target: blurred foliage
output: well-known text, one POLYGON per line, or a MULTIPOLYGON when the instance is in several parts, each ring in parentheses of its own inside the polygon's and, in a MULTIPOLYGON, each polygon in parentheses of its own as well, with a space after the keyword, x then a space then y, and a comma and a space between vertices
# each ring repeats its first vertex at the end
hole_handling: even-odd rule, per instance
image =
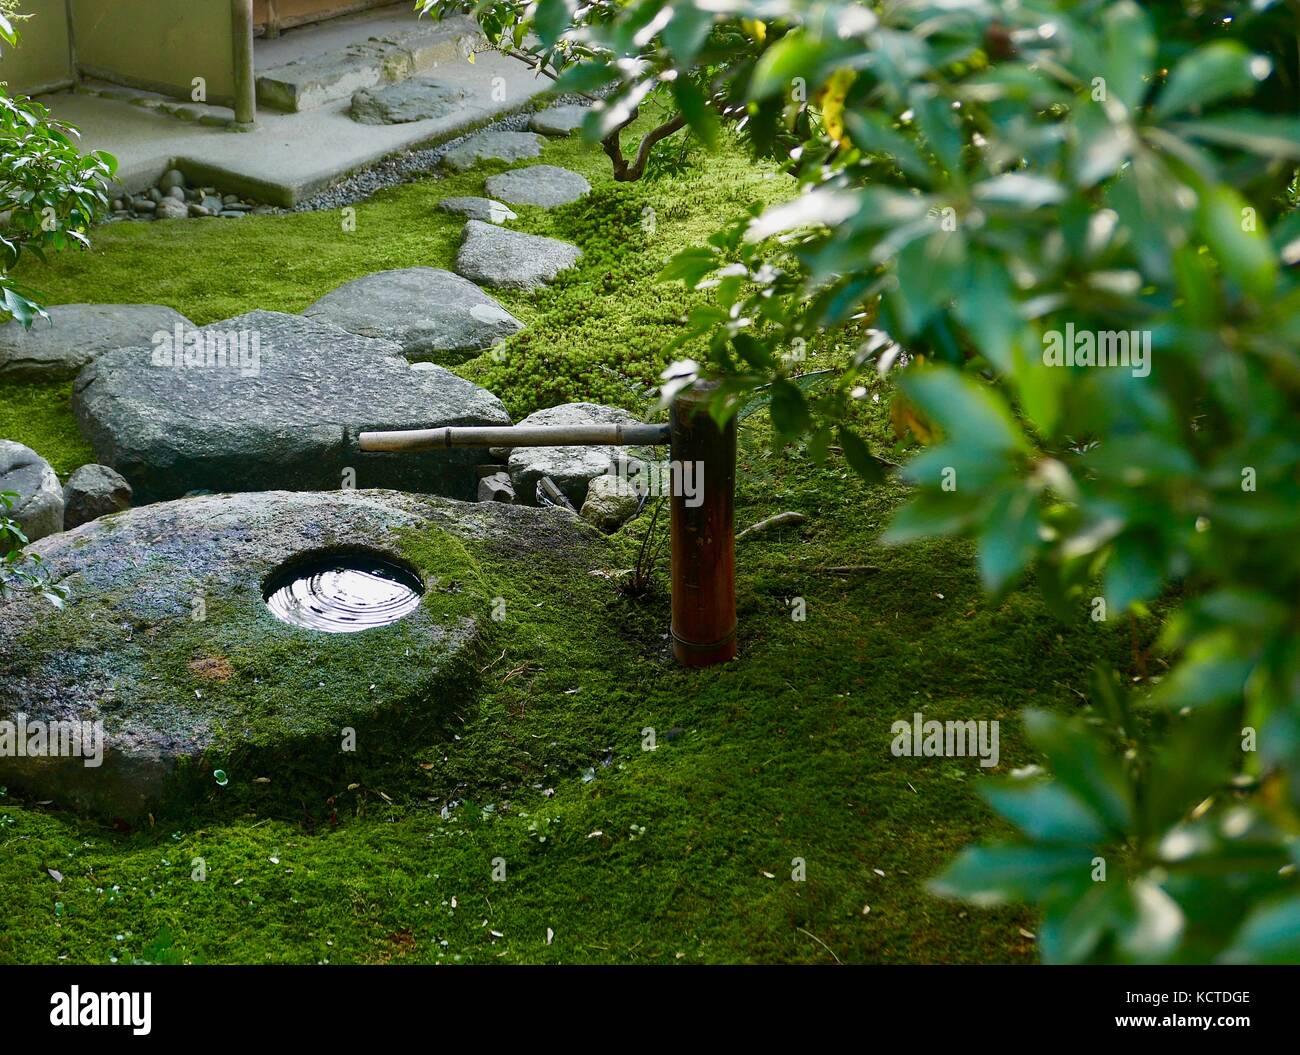
POLYGON ((56 607, 62 607, 66 592, 63 587, 53 582, 41 557, 36 554, 28 554, 23 551, 28 539, 21 526, 10 514, 20 497, 17 492, 3 491, 0 495, 0 603, 19 593, 37 593, 56 607))
MULTIPOLYGON (((45 252, 61 250, 73 245, 89 246, 87 230, 108 207, 108 184, 116 170, 116 160, 103 150, 81 154, 74 141, 78 134, 74 128, 53 118, 44 106, 27 97, 10 97, 0 86, 0 309, 27 327, 43 312, 25 291, 10 280, 10 273, 25 252, 43 260, 45 252)), ((19 38, 5 5, 0 5, 0 48, 17 46, 19 38)), ((0 58, 0 77, 5 68, 0 58)))
POLYGON ((869 481, 886 470, 850 423, 869 378, 897 374, 893 421, 926 447, 902 470, 916 490, 889 530, 893 542, 951 533, 975 538, 986 590, 998 597, 1032 575, 1059 619, 1149 618, 1153 598, 1178 597, 1161 626, 1163 672, 1124 692, 1113 673, 1099 670, 1090 708, 1074 721, 1027 711, 1025 725, 1048 765, 991 787, 986 798, 1024 834, 1014 843, 968 848, 933 884, 938 893, 982 903, 1019 900, 1041 908, 1040 948, 1047 961, 1300 962, 1300 427, 1300 214, 1295 211, 1300 140, 1297 51, 1300 5, 1279 2, 1171 3, 957 0, 865 4, 842 0, 648 0, 604 3, 422 0, 425 11, 474 10, 492 42, 551 68, 561 88, 597 96, 583 133, 599 141, 651 98, 674 106, 705 147, 726 127, 742 135, 757 157, 779 158, 802 183, 796 201, 739 215, 670 264, 663 277, 712 292, 712 302, 692 309, 681 340, 704 343, 706 362, 684 361, 666 375, 665 394, 701 373, 721 381, 713 410, 722 419, 763 392, 776 430, 822 460, 836 448, 869 481), (1122 333, 1151 347, 1142 365, 1048 365, 1052 339, 1122 333), (829 336, 858 344, 851 367, 806 382, 800 350, 829 336))

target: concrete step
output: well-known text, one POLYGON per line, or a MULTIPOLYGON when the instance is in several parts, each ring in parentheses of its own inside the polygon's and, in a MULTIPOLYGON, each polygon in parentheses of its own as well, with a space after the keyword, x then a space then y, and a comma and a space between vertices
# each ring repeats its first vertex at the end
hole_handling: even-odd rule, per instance
POLYGON ((256 80, 258 106, 288 112, 299 112, 350 99, 355 91, 401 80, 442 65, 463 61, 474 48, 485 40, 473 18, 463 17, 439 22, 427 22, 410 29, 391 32, 334 50, 306 57, 260 72, 256 80))

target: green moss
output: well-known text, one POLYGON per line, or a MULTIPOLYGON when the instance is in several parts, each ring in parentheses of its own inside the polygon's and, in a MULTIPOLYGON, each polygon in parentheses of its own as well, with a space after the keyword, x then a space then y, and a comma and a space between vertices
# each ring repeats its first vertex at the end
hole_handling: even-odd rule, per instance
POLYGON ((25 444, 45 458, 63 480, 81 465, 94 461, 94 455, 89 443, 82 438, 71 409, 72 383, 41 384, 31 383, 19 384, 0 382, 0 436, 25 444))
MULTIPOLYGON (((893 482, 869 490, 836 458, 819 465, 797 448, 774 454, 764 413, 742 427, 736 519, 740 528, 787 508, 807 514, 807 524, 742 542, 738 557, 741 658, 726 667, 687 673, 668 656, 665 557, 647 598, 627 599, 602 575, 575 575, 542 547, 521 555, 486 542, 469 545, 483 596, 505 604, 473 673, 478 695, 452 705, 446 726, 410 734, 396 759, 356 780, 344 772, 297 803, 267 787, 264 802, 216 791, 202 814, 126 834, 32 806, 0 808, 0 961, 140 959, 221 962, 803 962, 1028 961, 1034 955, 1027 912, 970 910, 933 899, 922 886, 961 846, 997 828, 976 792, 989 773, 973 759, 900 759, 890 755, 891 724, 921 709, 927 716, 1001 720, 1001 771, 1034 761, 1016 717, 1024 705, 1074 710, 1094 661, 1126 662, 1127 636, 1103 624, 1060 625, 1028 594, 991 606, 983 599, 967 546, 945 541, 882 549, 878 535, 905 492, 893 482), (807 882, 791 881, 794 858, 806 862, 807 882), (792 619, 794 597, 805 600, 807 621, 792 619), (491 878, 496 858, 506 864, 505 882, 491 878), (207 881, 190 878, 201 856, 207 881)), ((686 298, 653 282, 659 260, 753 200, 788 194, 790 186, 728 151, 669 181, 613 188, 600 154, 567 142, 548 145, 543 160, 583 170, 597 187, 591 201, 550 212, 523 210, 516 228, 578 240, 587 252, 581 269, 550 290, 501 298, 530 328, 509 342, 503 363, 485 355, 464 369, 504 392, 513 412, 580 396, 637 406, 636 386, 652 380, 686 298), (656 233, 647 244, 639 219, 646 202, 657 210, 656 233)), ((296 310, 338 283, 375 268, 449 263, 459 223, 432 210, 438 197, 481 192, 477 175, 394 189, 359 207, 359 231, 342 235, 335 214, 112 230, 98 237, 94 253, 58 259, 45 284, 65 299, 162 299, 202 322, 260 306, 296 310)), ((617 538, 606 572, 631 567, 648 515, 617 538)), ((887 447, 884 411, 865 400, 860 420, 887 447)), ((437 540, 407 539, 407 559, 436 563, 437 540)), ((346 678, 303 705, 356 691, 346 678)), ((271 661, 311 669, 311 658, 286 652, 271 661)))

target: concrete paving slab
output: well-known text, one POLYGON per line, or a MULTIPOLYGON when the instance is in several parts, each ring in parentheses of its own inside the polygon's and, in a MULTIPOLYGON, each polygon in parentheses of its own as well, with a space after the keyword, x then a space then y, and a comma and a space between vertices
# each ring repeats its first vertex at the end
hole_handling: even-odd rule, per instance
POLYGON ((105 149, 119 158, 119 180, 128 192, 139 191, 155 183, 168 168, 179 168, 193 185, 208 185, 287 207, 333 184, 342 177, 397 151, 454 137, 522 107, 551 85, 518 62, 495 53, 482 53, 473 62, 445 63, 438 75, 466 87, 465 100, 453 112, 435 118, 395 125, 359 124, 348 115, 349 99, 300 113, 260 112, 253 130, 238 132, 182 121, 124 101, 70 92, 55 93, 40 98, 56 117, 82 129, 81 149, 105 149))

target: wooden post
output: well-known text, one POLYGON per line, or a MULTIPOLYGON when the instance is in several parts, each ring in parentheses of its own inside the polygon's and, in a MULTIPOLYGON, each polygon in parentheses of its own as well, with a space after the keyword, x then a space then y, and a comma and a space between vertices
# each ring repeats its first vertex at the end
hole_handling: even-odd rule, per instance
POLYGON ((250 126, 256 118, 256 97, 253 40, 253 21, 252 0, 232 0, 232 60, 235 90, 234 97, 234 111, 236 123, 250 126))
POLYGON ((737 651, 734 558, 734 501, 736 454, 736 419, 720 430, 708 414, 708 401, 717 385, 700 382, 676 396, 671 409, 671 448, 672 480, 671 513, 672 639, 675 658, 684 666, 699 667, 725 662, 735 657, 737 651))

